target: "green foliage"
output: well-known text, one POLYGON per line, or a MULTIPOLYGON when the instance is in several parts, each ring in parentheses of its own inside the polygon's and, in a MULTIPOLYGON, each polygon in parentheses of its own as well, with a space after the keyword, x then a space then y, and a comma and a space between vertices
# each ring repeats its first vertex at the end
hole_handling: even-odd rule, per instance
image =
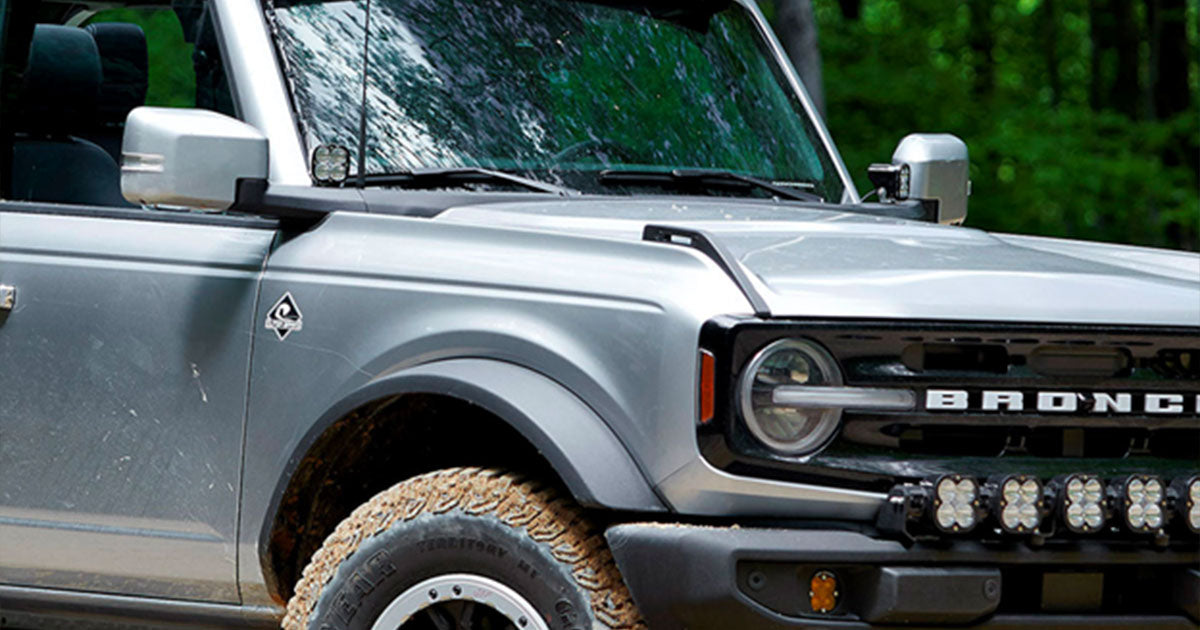
MULTIPOLYGON (((1195 165, 1200 118, 1195 95, 1190 110, 1167 120, 1152 120, 1148 114, 1132 117, 1107 110, 1094 111, 1088 100, 1092 77, 1090 27, 1086 0, 1057 0, 1051 21, 1041 0, 995 0, 990 6, 994 85, 981 94, 974 83, 982 61, 970 45, 971 14, 967 3, 946 3, 941 0, 863 0, 861 18, 848 21, 834 0, 815 1, 823 61, 828 125, 861 191, 870 188, 864 173, 869 162, 888 161, 896 143, 905 132, 951 132, 965 139, 971 148, 973 192, 967 225, 993 230, 1193 249, 1200 247, 1200 186, 1195 165), (1060 89, 1053 91, 1048 59, 1054 59, 1060 89)), ((1188 33, 1195 51, 1197 1, 1189 0, 1188 33)), ((1194 95, 1199 71, 1193 54, 1190 80, 1194 95)), ((1106 72, 1111 60, 1101 56, 1101 70, 1106 72)))
POLYGON ((179 20, 172 9, 125 8, 102 11, 91 19, 89 23, 114 22, 125 22, 140 25, 146 33, 149 51, 149 86, 146 105, 169 107, 196 107, 196 79, 192 57, 194 46, 186 42, 179 20))

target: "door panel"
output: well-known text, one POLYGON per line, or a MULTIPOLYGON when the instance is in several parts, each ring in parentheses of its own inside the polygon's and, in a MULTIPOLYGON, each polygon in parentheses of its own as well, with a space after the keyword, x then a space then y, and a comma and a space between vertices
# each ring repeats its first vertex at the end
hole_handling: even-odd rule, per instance
MULTIPOLYGON (((259 274, 275 233, 271 229, 10 211, 16 206, 0 202, 0 284, 16 287, 16 306, 0 315, 0 583, 225 602, 237 602, 235 538, 248 368, 259 274)), ((119 216, 136 217, 139 211, 125 211, 119 216)))

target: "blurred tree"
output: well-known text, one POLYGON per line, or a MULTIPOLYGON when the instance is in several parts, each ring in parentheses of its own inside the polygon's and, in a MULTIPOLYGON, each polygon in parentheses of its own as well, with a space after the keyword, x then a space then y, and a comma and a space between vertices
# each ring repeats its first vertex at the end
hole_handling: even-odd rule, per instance
MULTIPOLYGON (((775 12, 776 20, 775 27, 784 48, 800 76, 818 111, 824 116, 825 104, 817 26, 813 10, 812 0, 779 0, 775 12)), ((844 1, 840 4, 845 11, 848 3, 844 1)))
POLYGON ((1061 97, 1061 81, 1057 48, 1058 42, 1056 0, 1043 0, 1039 13, 1040 17, 1040 46, 1042 47, 1047 76, 1047 81, 1050 92, 1050 106, 1057 108, 1061 97))
POLYGON ((88 23, 125 22, 139 25, 146 32, 149 57, 149 88, 145 105, 175 107, 196 107, 196 78, 192 58, 194 46, 186 41, 178 18, 173 10, 149 8, 122 8, 100 11, 88 23))
POLYGON ((859 19, 862 4, 861 0, 839 0, 839 5, 841 9, 843 17, 848 20, 855 20, 859 19))
POLYGON ((1116 74, 1110 85, 1110 94, 1109 101, 1115 109, 1132 118, 1138 116, 1139 76, 1139 22, 1134 19, 1133 10, 1133 0, 1109 0, 1115 24, 1113 45, 1116 53, 1116 74))
POLYGON ((1189 61, 1193 60, 1187 35, 1187 9, 1185 0, 1147 0, 1147 12, 1150 17, 1151 39, 1151 52, 1150 67, 1153 78, 1152 111, 1157 118, 1165 119, 1187 111, 1191 105, 1191 91, 1188 84, 1188 71, 1189 61))
MULTIPOLYGON (((827 123, 859 187, 866 191, 865 166, 888 158, 900 137, 909 132, 951 132, 969 141, 974 194, 967 224, 987 229, 1200 250, 1200 89, 1200 62, 1197 58, 1200 0, 968 0, 960 4, 934 0, 812 0, 824 66, 827 123)), ((778 31, 786 34, 778 14, 784 0, 762 0, 778 31)))
POLYGON ((994 39, 992 20, 993 0, 968 0, 970 15, 970 26, 968 38, 971 50, 974 69, 973 94, 978 98, 985 98, 992 92, 995 70, 993 53, 994 39))

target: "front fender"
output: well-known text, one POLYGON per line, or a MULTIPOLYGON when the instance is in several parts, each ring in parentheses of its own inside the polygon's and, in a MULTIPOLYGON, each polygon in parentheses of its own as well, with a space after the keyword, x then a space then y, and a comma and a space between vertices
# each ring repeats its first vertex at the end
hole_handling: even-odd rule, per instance
POLYGON ((603 419, 571 392, 546 376, 515 364, 496 360, 471 358, 441 361, 414 367, 372 381, 336 406, 342 408, 387 396, 408 393, 426 393, 446 395, 478 405, 505 421, 538 449, 582 505, 629 511, 659 512, 667 510, 625 447, 603 419))
POLYGON ((325 430, 352 411, 370 402, 406 394, 433 394, 449 396, 477 405, 501 419, 527 439, 547 460, 581 505, 626 511, 661 512, 667 509, 619 439, 599 416, 570 391, 542 374, 515 364, 491 359, 465 358, 440 361, 415 366, 371 380, 330 407, 310 428, 293 452, 275 490, 260 540, 261 548, 265 548, 282 499, 300 462, 325 430))

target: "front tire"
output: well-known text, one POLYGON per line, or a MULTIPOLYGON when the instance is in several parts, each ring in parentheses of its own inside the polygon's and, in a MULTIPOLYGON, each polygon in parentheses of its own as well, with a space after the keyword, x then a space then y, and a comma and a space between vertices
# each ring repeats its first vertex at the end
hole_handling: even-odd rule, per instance
POLYGON ((627 629, 644 627, 603 538, 590 528, 576 505, 535 482, 499 470, 460 468, 439 471, 409 479, 375 496, 340 523, 307 565, 288 605, 283 627, 288 630, 391 630, 450 629, 473 626, 520 630, 627 629))

